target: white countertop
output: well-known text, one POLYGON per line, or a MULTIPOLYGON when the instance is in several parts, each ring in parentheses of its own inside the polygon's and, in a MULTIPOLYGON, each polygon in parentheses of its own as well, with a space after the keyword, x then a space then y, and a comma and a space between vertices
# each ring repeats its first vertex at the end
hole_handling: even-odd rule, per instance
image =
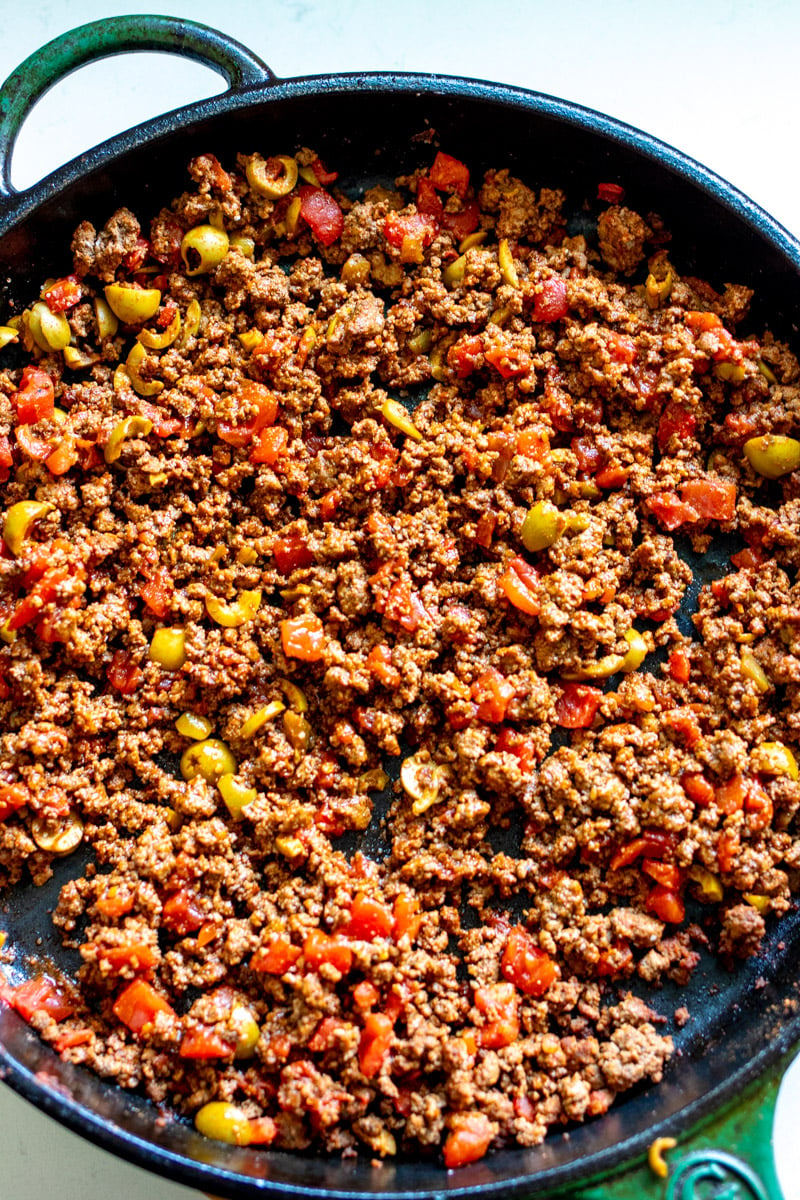
MULTIPOLYGON (((518 0, 517 5, 488 5, 477 0, 393 0, 190 0, 173 0, 161 10, 220 28, 250 47, 283 76, 351 70, 397 69, 471 76, 529 87, 587 105, 647 130, 706 164, 751 196, 796 235, 800 235, 800 69, 800 4, 793 0, 518 0)), ((167 73, 163 56, 136 55, 92 65, 71 76, 45 97, 28 120, 17 145, 12 176, 20 189, 102 139, 156 114, 222 90, 222 80, 203 67, 173 59, 167 73)), ((198 1193, 160 1180, 111 1157, 55 1125, 0 1084, 0 1200, 36 1200, 55 1195, 61 1200, 197 1200, 198 1193)), ((58 34, 84 22, 123 13, 158 10, 158 2, 142 7, 105 0, 37 0, 13 5, 6 1, 0 52, 0 80, 33 51, 58 34)), ((786 1200, 800 1200, 800 1063, 785 1078, 776 1125, 777 1158, 786 1200)))

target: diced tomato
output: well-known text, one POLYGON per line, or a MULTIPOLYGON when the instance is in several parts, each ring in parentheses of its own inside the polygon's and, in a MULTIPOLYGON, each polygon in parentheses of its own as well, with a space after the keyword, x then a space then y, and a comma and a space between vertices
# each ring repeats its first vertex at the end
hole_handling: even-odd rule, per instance
POLYGON ((392 655, 389 646, 385 644, 380 644, 373 647, 367 657, 366 664, 367 668, 382 685, 392 688, 397 688, 402 680, 399 670, 392 665, 392 655))
POLYGON ((68 567, 58 567, 50 570, 35 584, 28 595, 17 606, 14 612, 8 620, 7 627, 10 631, 18 630, 38 618, 42 613, 43 608, 55 599, 60 584, 69 578, 70 572, 68 567))
POLYGON ((447 355, 448 364, 453 368, 459 378, 466 378, 483 364, 483 341, 481 337, 476 335, 467 335, 462 337, 449 348, 447 355))
POLYGON ((405 893, 401 893, 395 900, 393 908, 393 924, 392 935, 396 943, 407 937, 411 942, 417 937, 422 921, 419 901, 405 893))
POLYGON ((303 946, 303 954, 306 966, 315 971, 324 964, 329 964, 335 967, 342 975, 346 975, 352 969, 353 955, 352 950, 342 938, 337 935, 332 936, 319 929, 314 929, 306 936, 303 946))
POLYGON ((689 798, 699 807, 706 808, 715 800, 715 788, 702 773, 694 773, 686 772, 680 776, 681 785, 689 798))
POLYGON ((58 1054, 62 1054, 67 1050, 88 1043, 93 1038, 93 1033, 91 1029, 87 1028, 66 1030, 57 1036, 52 1044, 54 1049, 58 1054))
POLYGON ((473 198, 464 202, 463 208, 459 212, 444 211, 441 218, 441 226, 453 234, 456 239, 461 240, 476 230, 480 220, 480 209, 478 201, 473 198))
POLYGON ((393 929, 393 916, 387 906, 359 891, 353 902, 348 923, 338 932, 343 936, 359 940, 372 941, 390 936, 393 929))
POLYGON ((643 834, 620 848, 612 858, 609 866, 612 871, 619 870, 631 865, 637 858, 644 857, 661 860, 668 854, 675 852, 675 838, 671 834, 655 830, 645 830, 643 834))
POLYGON ((123 889, 118 885, 111 885, 106 892, 97 898, 94 906, 101 917, 106 920, 114 920, 130 912, 134 905, 134 896, 130 891, 123 889))
POLYGON ((135 273, 143 266, 150 252, 150 242, 142 236, 138 236, 134 245, 125 255, 122 260, 122 266, 124 271, 128 273, 135 273))
POLYGON ((541 608, 538 592, 539 572, 522 557, 518 556, 509 561, 506 571, 498 578, 498 586, 512 604, 521 611, 532 616, 537 616, 541 608))
POLYGON ((560 975, 559 968, 548 955, 536 945, 525 927, 518 924, 510 930, 501 962, 501 973, 505 979, 525 994, 540 999, 560 975))
POLYGON ((134 972, 148 973, 158 964, 159 958, 157 953, 149 944, 139 942, 115 946, 102 946, 98 948, 98 957, 107 961, 113 971, 119 972, 126 968, 131 968, 134 972))
POLYGON ((515 1097, 513 1103, 514 1112, 517 1117, 530 1122, 534 1120, 536 1113, 536 1109, 532 1101, 528 1096, 523 1094, 515 1097))
POLYGON ((277 418, 279 405, 277 395, 262 383, 250 379, 242 381, 238 389, 238 397, 242 407, 255 408, 255 414, 244 423, 236 424, 222 420, 217 423, 217 432, 220 439, 231 445, 239 447, 249 445, 255 436, 267 427, 272 426, 277 418))
POLYGON ((720 871, 724 874, 730 873, 733 869, 734 861, 740 850, 740 841, 738 829, 723 829, 717 843, 717 858, 720 871))
POLYGON ((282 427, 272 427, 262 431, 254 437, 253 447, 249 456, 250 461, 259 464, 274 466, 285 453, 288 447, 288 431, 282 427))
POLYGON ((619 975, 625 973, 633 963, 633 954, 628 943, 620 940, 615 942, 612 947, 600 953, 595 969, 595 974, 599 977, 606 977, 619 975))
POLYGON ((700 740, 702 734, 695 715, 691 708, 677 708, 668 711, 663 714, 662 720, 668 731, 684 741, 687 746, 691 748, 700 740))
POLYGON ((744 548, 740 551, 730 556, 730 560, 733 566, 741 570, 756 570, 764 564, 766 560, 762 551, 757 547, 748 547, 744 548))
POLYGON ((444 1144, 443 1153, 445 1166, 449 1169, 454 1169, 479 1160, 487 1153, 493 1137, 493 1128, 489 1119, 485 1114, 478 1112, 461 1112, 453 1115, 450 1121, 451 1130, 444 1144))
POLYGON ((495 744, 496 751, 514 755, 518 759, 520 770, 525 774, 529 774, 535 767, 537 760, 536 748, 532 738, 527 738, 520 733, 509 728, 503 728, 495 744))
POLYGON ((566 683, 556 705, 556 721, 559 726, 570 729, 588 728, 593 723, 603 695, 600 689, 577 683, 566 683))
POLYGON ((481 1045, 490 1049, 498 1049, 513 1043, 519 1035, 519 994, 513 984, 507 981, 476 988, 474 1000, 476 1008, 486 1017, 486 1022, 479 1031, 481 1045))
POLYGON ((620 185, 613 183, 598 183, 597 198, 600 200, 612 204, 621 204, 624 199, 625 193, 625 189, 620 185))
POLYGON ((343 211, 335 198, 322 188, 305 185, 299 188, 298 193, 301 200, 300 216, 308 225, 315 239, 324 247, 332 245, 342 234, 344 223, 343 211))
POLYGON ((675 650, 670 655, 668 661, 668 671, 673 680, 683 683, 688 682, 690 677, 690 660, 688 654, 683 650, 675 650))
POLYGON ((684 323, 694 332, 704 332, 722 328, 722 319, 717 315, 711 312, 689 311, 684 314, 684 323))
POLYGON ((278 571, 287 576, 294 570, 310 566, 314 561, 314 555, 303 536, 292 534, 277 538, 273 543, 272 551, 278 571))
POLYGON ((572 450, 576 457, 578 469, 588 474, 594 474, 602 468, 605 460, 604 453, 594 440, 588 437, 581 436, 573 438, 570 444, 572 450))
POLYGON ((317 615, 308 613, 281 621, 280 626, 283 651, 286 656, 310 662, 318 661, 324 656, 327 640, 321 619, 317 615))
POLYGON ((568 307, 566 282, 557 275, 542 281, 534 297, 533 320, 537 322, 548 323, 563 319, 567 315, 568 307))
POLYGON ((530 372, 531 360, 529 353, 524 349, 498 344, 494 344, 485 350, 484 355, 486 361, 495 368, 503 379, 519 378, 527 376, 530 372))
POLYGON ((328 521, 333 518, 342 500, 342 495, 338 488, 333 488, 322 496, 319 503, 319 512, 320 518, 324 521, 328 521))
POLYGON ((608 332, 606 344, 608 351, 613 361, 629 364, 635 363, 638 356, 638 351, 635 342, 629 336, 614 331, 608 332))
POLYGON ((0 437, 0 483, 8 481, 10 472, 10 468, 13 464, 13 453, 9 439, 4 433, 0 437))
POLYGON ((367 1078, 372 1078, 379 1073, 389 1054, 393 1036, 392 1020, 382 1013, 370 1013, 366 1015, 364 1029, 361 1035, 358 1053, 361 1072, 367 1078))
POLYGON ((267 945, 258 948, 251 959, 250 966, 252 970, 275 975, 283 975, 290 969, 301 955, 302 951, 300 947, 294 946, 286 937, 278 935, 267 945))
POLYGON ((513 685, 508 682, 501 673, 494 668, 489 668, 471 686, 471 698, 477 705, 477 716, 480 720, 492 723, 499 723, 503 721, 509 704, 516 694, 513 685))
POLYGON ((28 457, 38 461, 43 461, 49 458, 55 451, 61 439, 59 435, 47 438, 40 437, 34 433, 30 425, 21 424, 16 427, 14 431, 15 438, 20 447, 28 457))
POLYGON ((437 223, 431 216, 419 212, 402 214, 391 211, 384 220, 383 231, 385 238, 390 245, 400 250, 401 262, 415 263, 423 261, 423 249, 432 243, 437 233, 437 223))
POLYGON ((721 521, 730 521, 735 517, 736 497, 736 484, 732 481, 707 477, 703 479, 690 480, 681 486, 681 500, 692 507, 701 519, 721 521))
POLYGON ((265 1115, 257 1118, 251 1118, 248 1123, 250 1134, 250 1145, 268 1145, 272 1143, 277 1135, 278 1129, 276 1122, 270 1117, 265 1115))
POLYGON ((436 189, 456 194, 463 198, 465 197, 469 188, 470 177, 468 168, 463 162, 439 150, 429 172, 429 179, 436 189))
POLYGON ((427 612, 417 591, 412 589, 407 580, 403 579, 393 584, 387 595, 383 613, 389 619, 395 621, 409 633, 415 632, 419 626, 427 617, 427 612))
POLYGON ((23 1019, 30 1022, 36 1012, 44 1011, 57 1023, 74 1014, 75 1008, 66 998, 56 984, 49 978, 43 976, 38 978, 28 980, 10 990, 10 1002, 23 1019))
POLYGON ((371 1008, 377 1003, 380 997, 379 991, 372 983, 367 980, 363 980, 353 988, 353 1001, 357 1008, 364 1010, 371 1008))
POLYGON ((595 477, 595 482, 599 488, 608 490, 622 488, 627 481, 630 473, 630 469, 622 467, 604 467, 599 471, 595 477))
POLYGON ((55 313, 63 312, 75 306, 80 300, 82 296, 82 287, 76 275, 70 275, 55 281, 44 293, 42 297, 50 310, 55 313))
POLYGON ((156 616, 163 619, 167 616, 171 609, 174 593, 173 580, 165 568, 159 568, 145 582, 140 588, 139 593, 147 608, 156 616))
POLYGON ((47 372, 39 368, 29 366, 23 369, 19 388, 13 397, 16 403, 17 415, 20 424, 26 425, 35 424, 39 421, 52 418, 54 414, 54 387, 52 379, 47 372))
POLYGON ((325 1017, 320 1022, 308 1042, 306 1047, 313 1053, 323 1053, 333 1048, 336 1044, 337 1034, 348 1029, 348 1023, 338 1017, 325 1017))
POLYGON ((508 468, 516 452, 516 440, 511 432, 504 430, 491 432, 487 438, 488 449, 498 455, 492 468, 492 478, 495 483, 501 483, 507 474, 508 468))
POLYGON ((748 817, 747 825, 752 832, 760 832, 767 828, 771 825, 774 813, 771 799, 757 780, 750 780, 748 786, 745 798, 744 807, 748 817))
POLYGON ((28 787, 22 784, 10 784, 8 785, 0 785, 0 821, 5 821, 10 815, 30 802, 31 796, 28 787))
POLYGON ((169 896, 164 902, 162 910, 162 923, 166 928, 180 936, 184 936, 198 931, 205 922, 206 916, 196 894, 187 888, 180 888, 169 896))
POLYGON ((657 916, 663 923, 678 924, 682 923, 685 917, 685 905, 680 895, 675 891, 658 883, 652 890, 646 900, 646 908, 657 916))
POLYGON ((736 774, 724 783, 717 786, 715 790, 715 800, 718 808, 726 815, 730 815, 743 809, 748 787, 748 782, 742 774, 736 774))
POLYGON ((174 1010, 164 997, 146 980, 138 978, 123 989, 113 1006, 113 1012, 117 1017, 133 1034, 144 1033, 154 1022, 160 1012, 172 1018, 176 1016, 174 1010))
POLYGON ((695 523, 698 519, 698 513, 692 505, 679 498, 675 492, 662 492, 649 497, 645 502, 647 508, 666 530, 672 531, 685 524, 695 523))
POLYGON ((78 461, 79 457, 75 441, 70 435, 63 438, 45 460, 45 464, 52 475, 57 477, 64 476, 78 461))
POLYGON ((657 436, 659 450, 664 454, 671 440, 674 436, 682 443, 693 436, 697 428, 697 416, 678 402, 670 401, 665 408, 659 421, 657 436))
POLYGON ((673 891, 678 891, 684 881, 684 874, 676 864, 661 862, 657 860, 645 858, 642 861, 642 871, 662 886, 673 891))
POLYGON ((441 222, 443 211, 443 203, 431 181, 426 175, 418 179, 415 200, 416 206, 419 212, 431 217, 437 222, 441 222))
POLYGON ((517 453, 524 456, 540 462, 545 460, 550 450, 550 443, 548 434, 534 429, 528 429, 520 432, 517 439, 517 453))
POLYGON ((179 1054, 181 1058, 204 1061, 224 1057, 232 1057, 235 1049, 234 1045, 211 1027, 199 1025, 194 1028, 185 1032, 180 1045, 179 1054))
POLYGON ((119 649, 115 650, 107 669, 107 678, 110 686, 123 695, 129 695, 136 691, 140 685, 143 675, 141 668, 135 663, 127 652, 119 649))

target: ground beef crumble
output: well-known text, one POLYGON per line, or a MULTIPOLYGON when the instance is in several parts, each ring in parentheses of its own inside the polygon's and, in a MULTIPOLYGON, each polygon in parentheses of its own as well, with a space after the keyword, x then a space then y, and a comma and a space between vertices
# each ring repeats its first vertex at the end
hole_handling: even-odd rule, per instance
POLYGON ((349 198, 311 150, 289 159, 199 157, 189 164, 190 189, 151 219, 121 207, 100 231, 83 221, 73 236, 73 270, 11 321, 0 373, 0 466, 5 518, 0 580, 0 884, 10 888, 46 882, 54 858, 88 847, 92 861, 63 887, 53 921, 84 962, 74 979, 22 976, 9 946, 1 994, 66 1058, 191 1117, 209 1136, 349 1155, 441 1153, 453 1168, 503 1143, 538 1144, 553 1126, 601 1115, 626 1088, 660 1079, 674 1047, 660 1016, 630 989, 686 981, 708 946, 727 963, 758 953, 769 921, 787 912, 800 861, 797 688, 800 683, 797 486, 800 367, 788 346, 745 332, 750 291, 681 276, 667 254, 660 220, 628 210, 618 187, 601 187, 596 240, 566 235, 565 196, 493 169, 479 182, 447 154, 394 185, 349 198), (703 551, 719 531, 741 535, 727 575, 701 588, 691 638, 674 621, 693 576, 674 539, 703 551), (353 851, 363 833, 385 839, 382 855, 353 851), (517 830, 516 848, 497 849, 494 834, 517 830))

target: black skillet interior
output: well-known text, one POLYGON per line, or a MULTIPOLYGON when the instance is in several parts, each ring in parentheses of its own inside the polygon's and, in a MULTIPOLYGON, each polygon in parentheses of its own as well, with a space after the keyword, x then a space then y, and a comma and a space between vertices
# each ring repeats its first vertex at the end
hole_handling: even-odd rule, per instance
MULTIPOLYGON (((800 247, 785 231, 716 177, 648 137, 582 109, 512 89, 430 77, 355 76, 292 81, 217 98, 113 140, 20 197, 0 222, 0 286, 7 299, 29 300, 44 278, 68 270, 70 233, 81 218, 100 224, 123 202, 146 221, 186 184, 185 164, 192 155, 210 149, 227 165, 238 150, 288 152, 307 144, 341 172, 340 184, 349 195, 430 161, 438 145, 468 162, 476 178, 484 168, 508 165, 530 185, 564 188, 573 231, 591 233, 598 181, 622 183, 631 208, 661 214, 674 237, 670 253, 680 272, 700 275, 719 287, 726 281, 746 283, 757 290, 750 326, 754 332, 767 327, 799 349, 794 319, 799 297, 800 247)), ((18 1091, 69 1126, 126 1158, 218 1195, 253 1196, 267 1190, 339 1196, 380 1192, 385 1195, 546 1193, 612 1168, 642 1151, 659 1132, 682 1129, 738 1092, 747 1080, 775 1063, 780 1053, 800 1038, 795 992, 800 933, 800 916, 795 913, 771 930, 764 953, 730 974, 710 960, 697 971, 687 989, 665 988, 650 999, 666 1017, 679 1049, 662 1083, 632 1092, 605 1115, 531 1150, 507 1149, 449 1176, 435 1163, 402 1161, 382 1166, 229 1147, 200 1138, 187 1123, 159 1118, 152 1106, 63 1063, 36 1039, 15 1014, 0 1005, 0 1072, 18 1091), (686 1003, 692 1018, 682 1031, 673 1027, 672 1012, 686 1003)), ((60 885, 83 865, 74 858, 58 864, 54 880, 40 891, 24 886, 4 898, 0 919, 18 953, 17 965, 24 974, 26 954, 73 968, 48 920, 60 885)), ((688 603, 694 600, 700 580, 722 572, 730 546, 691 561, 697 577, 688 603)))

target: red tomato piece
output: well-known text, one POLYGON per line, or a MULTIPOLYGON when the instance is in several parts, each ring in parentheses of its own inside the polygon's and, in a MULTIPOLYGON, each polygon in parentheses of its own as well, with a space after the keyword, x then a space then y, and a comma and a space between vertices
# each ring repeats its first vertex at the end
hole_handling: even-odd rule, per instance
POLYGON ((600 689, 577 683, 566 683, 556 705, 556 721, 559 726, 570 729, 588 728, 593 723, 603 695, 600 689))
POLYGON ((635 362, 638 356, 638 352, 635 342, 628 336, 612 330, 607 336, 607 347, 612 360, 622 363, 631 364, 635 362))
POLYGON ((245 380, 238 389, 238 400, 243 407, 256 409, 254 413, 245 423, 237 424, 222 420, 217 423, 217 432, 220 439, 231 445, 239 447, 249 445, 255 436, 267 427, 273 425, 278 415, 278 399, 275 393, 263 384, 253 380, 245 380))
POLYGON ((368 896, 364 892, 359 892, 353 902, 348 923, 338 932, 343 936, 359 940, 370 941, 391 936, 393 927, 393 919, 391 911, 382 903, 368 896))
POLYGON ((542 281, 534 299, 533 318, 534 322, 549 323, 563 319, 568 313, 567 288, 566 282, 557 275, 542 281))
POLYGON ((762 551, 757 547, 745 547, 740 551, 732 555, 730 559, 732 565, 741 570, 756 570, 763 565, 766 560, 762 551))
POLYGON ((715 798, 717 806, 724 815, 730 815, 743 809, 748 788, 748 782, 742 774, 736 774, 724 783, 717 786, 715 790, 715 798))
POLYGON ((403 579, 393 584, 387 595, 383 613, 389 619, 395 621, 409 633, 413 633, 426 618, 428 614, 422 602, 418 592, 411 588, 407 580, 403 579))
POLYGON ((88 1028, 78 1029, 66 1030, 57 1037, 52 1043, 54 1049, 58 1054, 62 1054, 67 1050, 87 1043, 92 1040, 93 1034, 92 1030, 88 1028))
POLYGON ((50 570, 35 584, 28 595, 17 606, 14 612, 8 620, 7 627, 11 631, 18 630, 41 616, 44 608, 55 599, 59 585, 69 578, 70 572, 69 567, 58 567, 50 570))
POLYGON ((20 424, 26 425, 35 424, 39 421, 52 418, 54 413, 54 386, 51 378, 46 371, 35 367, 25 367, 22 374, 19 388, 13 397, 16 403, 17 415, 20 424))
POLYGON ((79 456, 74 439, 69 436, 63 438, 52 452, 45 458, 45 464, 52 475, 58 477, 67 473, 78 461, 79 456))
POLYGON ((515 986, 506 980, 496 983, 476 988, 474 999, 475 1007, 486 1017, 486 1022, 479 1031, 481 1045, 490 1049, 498 1049, 513 1043, 519 1035, 519 994, 515 986))
POLYGON ((484 359, 496 369, 503 379, 519 378, 527 376, 530 372, 531 362, 530 356, 527 351, 510 346, 493 345, 484 351, 484 359))
POLYGON ((324 247, 332 245, 341 235, 344 224, 344 216, 340 206, 333 196, 323 189, 304 184, 298 191, 301 202, 300 216, 308 225, 315 239, 324 247))
POLYGON ((337 935, 332 936, 319 929, 314 929, 306 936, 303 946, 303 954, 306 966, 313 970, 317 970, 322 964, 330 964, 344 976, 352 969, 353 957, 352 949, 337 935))
POLYGON ((272 552, 277 568, 282 574, 287 575, 297 569, 310 566, 314 560, 314 555, 307 545, 305 538, 295 534, 290 534, 276 539, 272 547, 272 552))
POLYGON ((119 972, 126 968, 130 968, 136 972, 149 973, 158 963, 159 957, 152 947, 144 943, 131 943, 124 945, 98 948, 98 957, 107 961, 113 971, 119 972))
POLYGON ((594 474, 602 468, 606 457, 603 452, 591 438, 585 437, 576 437, 571 440, 571 448, 576 457, 579 470, 589 474, 594 474))
POLYGON ((681 775, 680 782, 688 797, 697 805, 704 808, 708 807, 715 799, 715 788, 705 777, 702 773, 691 773, 687 772, 681 775))
POLYGON ((388 244, 400 250, 401 261, 411 263, 422 262, 424 249, 432 243, 438 230, 437 222, 431 216, 419 212, 402 214, 391 211, 384 220, 383 232, 388 244))
POLYGON ((617 467, 604 467, 599 471, 595 477, 595 482, 597 486, 603 489, 618 489, 623 487, 627 481, 630 473, 629 468, 617 467))
POLYGON ((30 802, 31 796, 27 786, 20 784, 0 785, 0 821, 6 820, 10 815, 30 802))
POLYGON ((117 885, 113 885, 95 901, 95 907, 100 916, 107 920, 115 920, 131 911, 134 905, 134 897, 132 893, 121 889, 117 885))
POLYGON ((392 655, 389 646, 385 644, 381 644, 374 647, 367 656, 366 664, 367 668, 382 685, 392 688, 398 687, 401 681, 400 671, 392 665, 392 655))
POLYGON ((675 847, 675 840, 673 835, 655 830, 645 830, 642 835, 620 848, 612 858, 609 865, 611 870, 615 871, 631 865, 637 858, 644 857, 661 860, 669 853, 674 853, 675 847))
POLYGON ((451 1131, 444 1144, 443 1153, 445 1166, 449 1169, 454 1169, 479 1160, 486 1154, 493 1138, 493 1128, 489 1119, 485 1114, 477 1112, 463 1112, 454 1114, 450 1120, 451 1131))
POLYGON ((680 895, 675 891, 658 883, 650 893, 646 901, 646 908, 657 916, 663 923, 678 924, 682 923, 685 917, 685 905, 680 895))
POLYGON ((124 988, 113 1005, 113 1012, 122 1023, 135 1035, 145 1032, 153 1023, 160 1012, 170 1017, 177 1016, 168 1001, 148 982, 139 978, 124 988))
POLYGON ((489 668, 471 686, 471 698, 477 705, 477 716, 480 720, 492 723, 499 723, 503 721, 509 704, 516 694, 513 685, 508 682, 501 673, 494 668, 489 668))
POLYGON ((436 222, 441 222, 443 211, 443 203, 430 179, 425 176, 418 179, 415 200, 416 206, 419 212, 432 217, 436 222))
POLYGON ((633 955, 629 945, 623 941, 616 941, 611 948, 600 953, 595 969, 595 974, 599 977, 617 976, 626 972, 633 963, 633 955))
POLYGON ((393 924, 392 935, 396 943, 407 936, 411 942, 415 939, 419 931, 422 921, 419 902, 416 898, 411 897, 405 893, 401 893, 395 900, 393 908, 393 924))
POLYGON ((667 729, 685 742, 688 747, 693 747, 702 736, 701 730, 694 713, 690 708, 678 708, 665 712, 662 719, 667 729))
POLYGON ((704 332, 713 330, 717 330, 723 327, 721 318, 717 315, 711 312, 689 311, 684 314, 684 323, 694 332, 704 332))
POLYGON ((275 427, 264 430, 254 438, 254 444, 249 456, 250 462, 274 466, 285 453, 288 447, 288 431, 282 427, 275 427))
POLYGON ((465 197, 469 188, 470 177, 468 169, 464 163, 442 151, 438 152, 429 172, 430 181, 436 189, 457 194, 461 197, 465 197))
POLYGON ((319 661, 324 655, 327 640, 321 620, 316 614, 304 614, 280 622, 282 645, 285 656, 311 662, 319 661))
POLYGON ((56 1022, 62 1021, 72 1015, 75 1009, 52 980, 46 977, 28 980, 10 990, 10 1002, 23 1019, 30 1022, 35 1013, 44 1011, 56 1022))
POLYGON ((548 955, 536 945, 525 927, 517 924, 509 933, 501 962, 501 973, 505 979, 525 994, 540 999, 560 976, 559 968, 548 955))
POLYGON ((143 677, 143 672, 133 661, 128 653, 119 649, 115 650, 107 669, 107 678, 110 686, 123 695, 129 695, 137 690, 143 677))
POLYGON ((675 650, 670 655, 668 661, 668 668, 670 676, 677 682, 685 683, 689 681, 690 675, 690 660, 688 654, 682 650, 675 650))
POLYGON ((681 499, 673 492, 662 492, 648 498, 645 503, 647 508, 666 530, 672 531, 685 524, 690 524, 698 521, 698 514, 695 508, 689 503, 681 499))
POLYGON ((525 774, 529 774, 534 768, 538 758, 533 740, 525 737, 518 732, 509 728, 503 728, 495 744, 495 751, 512 754, 518 759, 520 770, 525 774))
POLYGON ((255 952, 250 963, 251 970, 276 975, 284 975, 300 957, 302 953, 301 948, 293 945, 285 936, 277 935, 267 946, 259 947, 255 952))
POLYGON ((483 364, 483 342, 481 337, 476 335, 468 335, 461 338, 450 347, 447 354, 447 362, 455 371, 459 378, 466 378, 483 364))
POLYGON ((707 477, 703 479, 691 480, 682 485, 680 495, 683 502, 691 506, 701 519, 728 521, 734 519, 736 506, 736 484, 732 481, 707 477))
POLYGON ((625 196, 625 189, 620 185, 611 182, 598 184, 597 197, 600 200, 612 204, 621 204, 625 196))
POLYGON ((532 616, 538 615, 541 606, 538 595, 539 575, 538 571, 522 557, 518 556, 510 561, 506 570, 498 579, 498 586, 512 604, 521 611, 532 616))
POLYGON ((358 1053, 361 1072, 367 1078, 372 1078, 379 1073, 389 1054, 393 1036, 392 1020, 382 1013, 368 1013, 365 1019, 364 1029, 361 1035, 358 1053))
POLYGON ((235 1047, 213 1028, 207 1026, 199 1025, 184 1033, 178 1053, 181 1058, 204 1061, 224 1057, 232 1057, 235 1047))
POLYGON ((134 245, 125 255, 122 260, 122 264, 123 270, 128 273, 135 273, 143 266, 150 252, 150 242, 142 236, 138 236, 134 245))
POLYGON ((156 616, 163 619, 167 616, 171 608, 174 594, 174 587, 171 576, 165 569, 159 568, 141 587, 139 593, 147 608, 156 616))
POLYGON ((519 433, 517 440, 517 453, 537 461, 544 461, 550 451, 550 443, 548 434, 534 429, 528 429, 519 433))
POLYGON ((673 436, 682 443, 693 436, 697 428, 697 418, 695 414, 680 404, 671 400, 666 406, 659 421, 657 436, 659 450, 664 454, 673 436))
POLYGON ((456 239, 461 240, 475 231, 478 227, 480 219, 480 207, 478 201, 473 198, 464 202, 463 208, 459 212, 444 211, 441 218, 441 226, 452 233, 456 239))
POLYGON ((57 313, 65 311, 74 306, 79 302, 82 296, 82 287, 76 275, 70 275, 55 281, 44 293, 43 298, 51 312, 57 313))
POLYGON ((642 871, 662 886, 673 891, 678 891, 684 881, 684 875, 680 868, 674 864, 661 862, 653 859, 643 858, 642 863, 642 871))
POLYGON ((198 931, 205 923, 206 915, 199 902, 197 895, 188 888, 181 888, 169 896, 164 902, 162 910, 162 925, 181 937, 198 931))
POLYGON ((750 780, 748 786, 745 798, 744 807, 748 817, 747 826, 754 832, 760 832, 767 828, 771 825, 773 817, 773 805, 770 798, 757 780, 750 780))
POLYGON ((332 519, 338 509, 342 499, 341 493, 338 488, 333 488, 320 498, 319 511, 320 518, 324 521, 328 521, 332 519))
POLYGON ((723 829, 717 843, 717 858, 720 870, 724 875, 733 871, 734 861, 740 850, 740 840, 738 830, 734 829, 723 829))
POLYGON ((353 1000, 357 1008, 364 1010, 371 1008, 377 1003, 380 997, 379 991, 372 983, 367 980, 363 980, 353 988, 353 1000))

